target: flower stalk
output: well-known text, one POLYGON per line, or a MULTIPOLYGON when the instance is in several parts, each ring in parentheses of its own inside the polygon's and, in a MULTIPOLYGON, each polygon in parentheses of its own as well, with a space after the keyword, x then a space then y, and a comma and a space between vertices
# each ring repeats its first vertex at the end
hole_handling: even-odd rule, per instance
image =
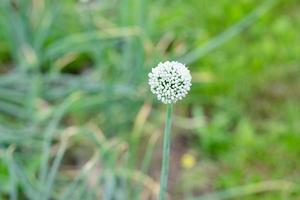
POLYGON ((167 105, 166 123, 164 132, 162 160, 162 164, 160 182, 160 189, 159 193, 158 200, 164 200, 166 195, 169 170, 170 150, 171 129, 173 106, 173 104, 185 97, 188 93, 190 89, 191 85, 191 80, 192 78, 189 69, 183 64, 179 62, 175 61, 168 61, 164 62, 160 62, 156 67, 154 67, 148 75, 149 79, 149 83, 151 92, 156 95, 158 100, 167 105))
POLYGON ((166 123, 164 132, 163 147, 163 156, 160 180, 160 183, 159 200, 164 200, 166 195, 168 178, 169 170, 170 150, 171 130, 172 116, 173 108, 173 104, 168 104, 167 106, 166 123))

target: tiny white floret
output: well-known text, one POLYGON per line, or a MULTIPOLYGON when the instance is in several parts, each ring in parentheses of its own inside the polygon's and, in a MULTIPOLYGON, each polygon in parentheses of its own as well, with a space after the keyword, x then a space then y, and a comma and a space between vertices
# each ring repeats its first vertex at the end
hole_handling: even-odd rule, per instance
POLYGON ((167 61, 162 63, 160 63, 148 74, 149 78, 149 83, 152 93, 156 95, 159 100, 166 104, 174 103, 186 96, 191 86, 191 76, 190 72, 187 67, 183 64, 176 61, 167 61))

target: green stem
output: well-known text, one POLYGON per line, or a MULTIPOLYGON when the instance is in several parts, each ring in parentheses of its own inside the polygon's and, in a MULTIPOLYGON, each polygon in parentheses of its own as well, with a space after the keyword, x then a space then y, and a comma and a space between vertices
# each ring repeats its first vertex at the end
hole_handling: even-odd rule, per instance
POLYGON ((165 195, 167 188, 167 183, 169 170, 169 166, 170 146, 170 142, 171 126, 172 118, 173 104, 168 104, 167 111, 166 119, 166 123, 164 132, 163 149, 163 156, 161 172, 160 183, 159 200, 163 200, 165 199, 165 195))

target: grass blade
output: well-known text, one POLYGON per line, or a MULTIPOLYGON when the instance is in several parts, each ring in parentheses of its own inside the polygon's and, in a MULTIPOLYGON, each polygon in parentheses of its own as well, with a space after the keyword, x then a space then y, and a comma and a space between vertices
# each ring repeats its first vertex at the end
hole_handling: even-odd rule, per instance
POLYGON ((54 181, 55 178, 57 174, 59 166, 65 153, 67 147, 68 141, 68 140, 72 134, 73 136, 75 130, 71 128, 72 129, 67 129, 65 133, 62 134, 61 144, 55 157, 49 173, 49 175, 47 178, 47 182, 46 187, 44 191, 46 191, 41 195, 43 195, 42 198, 43 199, 47 200, 49 198, 54 181))
POLYGON ((273 7, 278 0, 267 0, 248 15, 245 17, 240 21, 226 30, 224 32, 210 40, 205 44, 201 47, 197 48, 181 58, 179 60, 184 63, 189 64, 194 62, 201 58, 213 50, 219 47, 232 38, 242 32, 242 31, 253 23, 266 13, 269 10, 273 7))
POLYGON ((281 191, 292 190, 295 186, 293 183, 285 181, 279 180, 277 181, 267 181, 249 185, 233 188, 224 191, 216 192, 199 197, 193 198, 189 200, 220 200, 236 198, 241 199, 245 196, 250 195, 266 192, 275 191, 281 191))
POLYGON ((74 34, 65 38, 58 40, 52 44, 46 49, 44 57, 46 60, 55 58, 60 57, 65 54, 71 52, 77 51, 81 51, 89 45, 93 45, 94 42, 100 40, 105 40, 118 38, 129 37, 134 36, 138 34, 138 31, 135 29, 125 28, 121 28, 123 29, 116 29, 106 30, 106 32, 94 31, 89 31, 84 33, 80 33, 74 34))
POLYGON ((73 192, 76 188, 80 181, 81 180, 88 175, 91 170, 95 167, 99 159, 99 154, 97 153, 95 153, 91 159, 86 163, 80 172, 75 178, 71 184, 70 183, 68 187, 59 199, 60 200, 69 200, 72 195, 73 192))
POLYGON ((43 149, 41 165, 39 176, 41 183, 45 183, 46 181, 47 174, 48 170, 48 163, 50 158, 50 154, 51 142, 53 138, 56 129, 60 121, 66 112, 69 107, 73 102, 79 98, 80 94, 76 93, 75 93, 68 98, 59 106, 54 111, 52 120, 49 124, 47 128, 46 128, 44 141, 43 145, 43 149))

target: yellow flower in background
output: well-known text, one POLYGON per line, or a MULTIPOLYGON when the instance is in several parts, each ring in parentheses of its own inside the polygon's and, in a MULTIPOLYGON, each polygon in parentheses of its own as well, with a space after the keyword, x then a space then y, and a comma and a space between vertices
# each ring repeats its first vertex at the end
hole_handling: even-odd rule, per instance
POLYGON ((186 153, 181 157, 181 166, 186 169, 190 169, 194 167, 196 163, 196 159, 192 154, 186 153))

